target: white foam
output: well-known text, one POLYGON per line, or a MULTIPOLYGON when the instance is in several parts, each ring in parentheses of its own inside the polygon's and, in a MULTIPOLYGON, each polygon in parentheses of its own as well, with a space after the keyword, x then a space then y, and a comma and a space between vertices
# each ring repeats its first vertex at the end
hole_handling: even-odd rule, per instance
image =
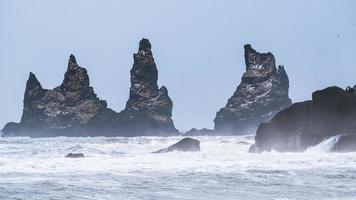
POLYGON ((305 151, 308 153, 327 153, 331 151, 333 147, 338 141, 340 137, 340 135, 336 135, 338 136, 333 136, 329 138, 324 140, 315 146, 310 147, 305 151))

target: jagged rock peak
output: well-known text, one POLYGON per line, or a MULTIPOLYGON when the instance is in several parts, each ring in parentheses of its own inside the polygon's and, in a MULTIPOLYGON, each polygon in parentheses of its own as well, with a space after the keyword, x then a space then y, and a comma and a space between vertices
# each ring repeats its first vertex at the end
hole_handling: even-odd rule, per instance
POLYGON ((63 136, 80 136, 99 135, 104 134, 99 130, 106 130, 112 133, 117 133, 113 131, 116 125, 117 115, 113 110, 107 108, 107 104, 105 100, 100 100, 94 92, 93 88, 89 86, 89 78, 85 69, 77 65, 75 58, 72 54, 69 58, 67 71, 66 71, 62 85, 51 89, 43 89, 41 85, 34 74, 30 73, 29 78, 26 84, 26 89, 24 97, 24 105, 22 117, 20 123, 10 123, 4 127, 3 132, 5 136, 21 136, 40 137, 63 136))
POLYGON ((253 49, 250 44, 246 44, 244 47, 245 51, 244 58, 245 56, 246 70, 246 71, 251 70, 255 70, 272 71, 276 69, 275 63, 275 59, 272 53, 271 52, 265 53, 260 53, 253 49))
MULTIPOLYGON (((151 49, 151 44, 148 39, 143 38, 139 43, 139 47, 138 52, 134 54, 134 64, 139 65, 137 66, 144 65, 153 68, 156 68, 152 66, 155 65, 154 60, 151 49)), ((155 69, 151 69, 153 70, 155 69)))
POLYGON ((78 90, 84 91, 88 90, 90 88, 89 83, 89 77, 86 69, 79 66, 74 55, 70 55, 68 63, 68 68, 64 76, 64 78, 63 82, 61 86, 63 90, 70 91, 80 91, 78 90))
POLYGON ((144 134, 160 133, 169 134, 177 132, 171 119, 173 103, 169 97, 167 88, 163 86, 159 89, 157 84, 158 76, 158 72, 151 50, 151 45, 148 39, 142 39, 139 43, 139 47, 138 52, 134 54, 134 63, 130 72, 131 78, 131 83, 129 100, 127 101, 125 109, 120 113, 127 129, 126 131, 131 133, 140 132, 144 134))
POLYGON ((148 39, 142 39, 139 44, 139 48, 138 52, 134 54, 134 63, 132 68, 130 72, 131 76, 131 83, 130 96, 134 97, 135 96, 150 98, 158 94, 158 87, 157 83, 158 77, 158 72, 151 50, 151 45, 148 39))
POLYGON ((41 90, 43 89, 35 74, 31 72, 30 71, 29 77, 26 84, 26 91, 28 90, 37 89, 41 90))
POLYGON ((26 83, 26 87, 24 97, 24 108, 27 109, 32 103, 34 99, 42 95, 44 91, 40 83, 36 77, 32 72, 30 72, 29 77, 26 83))
POLYGON ((146 50, 151 50, 151 44, 148 39, 142 38, 139 44, 139 51, 146 50))
POLYGON ((71 71, 78 70, 78 68, 80 68, 77 63, 75 56, 72 54, 71 54, 68 61, 68 67, 67 71, 71 71))
POLYGON ((72 53, 69 58, 69 64, 74 63, 72 64, 77 64, 77 62, 75 57, 72 53))
POLYGON ((253 49, 250 44, 244 46, 245 51, 244 53, 246 68, 240 84, 233 95, 228 101, 225 107, 218 112, 214 120, 215 124, 215 130, 221 133, 221 132, 229 134, 245 134, 249 132, 253 132, 261 122, 269 121, 277 112, 291 105, 291 101, 288 96, 289 80, 285 70, 283 66, 278 66, 278 70, 277 70, 274 57, 272 53, 260 53, 253 49))

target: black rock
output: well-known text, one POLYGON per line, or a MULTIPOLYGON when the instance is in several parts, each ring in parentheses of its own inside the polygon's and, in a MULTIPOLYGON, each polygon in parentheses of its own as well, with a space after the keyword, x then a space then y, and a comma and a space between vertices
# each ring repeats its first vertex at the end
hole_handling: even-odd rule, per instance
POLYGON ((332 151, 335 152, 355 152, 356 150, 356 135, 341 135, 338 140, 334 145, 332 148, 332 151))
POLYGON ((290 107, 280 112, 271 120, 267 123, 262 123, 257 130, 255 138, 255 146, 251 150, 252 152, 257 150, 258 152, 275 150, 283 152, 286 151, 303 151, 309 147, 317 144, 327 138, 341 134, 351 135, 356 134, 356 99, 353 92, 347 91, 337 87, 330 87, 322 90, 314 92, 312 96, 312 101, 308 101, 294 104, 290 107))
POLYGON ((33 73, 31 73, 27 82, 24 98, 24 105, 22 117, 20 123, 8 123, 2 131, 2 136, 19 136, 42 137, 65 136, 130 136, 153 135, 171 135, 178 134, 178 130, 174 126, 172 118, 171 120, 173 103, 169 97, 167 88, 163 86, 159 89, 157 84, 158 72, 152 55, 150 42, 146 39, 142 39, 140 42, 138 53, 134 54, 134 63, 131 72, 131 80, 130 97, 125 108, 120 114, 107 107, 106 101, 98 98, 90 84, 89 77, 86 69, 79 66, 74 56, 70 54, 67 70, 64 75, 64 79, 61 85, 51 90, 43 88, 33 73))
POLYGON ((65 156, 67 158, 81 158, 85 157, 83 153, 70 153, 65 156))
POLYGON ((245 54, 246 72, 244 73, 240 84, 233 95, 228 101, 225 107, 218 111, 214 120, 216 132, 220 134, 247 134, 255 131, 258 126, 261 122, 265 122, 271 119, 279 111, 290 106, 292 102, 288 96, 289 80, 283 66, 276 67, 275 63, 275 59, 272 53, 259 53, 253 49, 250 45, 245 45, 245 54))
POLYGON ((193 128, 182 135, 187 136, 208 136, 215 135, 215 131, 214 130, 206 129, 207 128, 199 129, 193 128))
POLYGON ((175 127, 171 118, 173 105, 172 101, 168 95, 168 90, 164 85, 159 89, 157 84, 158 76, 158 71, 152 54, 150 41, 146 39, 142 39, 140 42, 138 52, 134 54, 134 63, 130 72, 131 76, 131 85, 129 99, 124 110, 120 114, 120 123, 123 128, 123 131, 131 135, 167 135, 178 134, 178 131, 175 127))
POLYGON ((152 153, 164 153, 177 151, 188 152, 195 152, 200 151, 200 141, 195 139, 189 138, 185 138, 179 141, 179 142, 168 147, 154 152, 152 153))
POLYGON ((94 135, 98 134, 94 128, 104 128, 104 125, 110 127, 109 122, 113 121, 118 116, 115 112, 107 108, 106 102, 99 99, 90 86, 89 79, 86 69, 79 66, 76 62, 75 57, 71 55, 68 63, 68 67, 61 85, 51 90, 43 89, 40 83, 34 74, 30 73, 26 86, 24 98, 24 107, 22 117, 19 124, 10 123, 2 129, 3 136, 23 136, 40 137, 63 136, 75 136, 94 135))

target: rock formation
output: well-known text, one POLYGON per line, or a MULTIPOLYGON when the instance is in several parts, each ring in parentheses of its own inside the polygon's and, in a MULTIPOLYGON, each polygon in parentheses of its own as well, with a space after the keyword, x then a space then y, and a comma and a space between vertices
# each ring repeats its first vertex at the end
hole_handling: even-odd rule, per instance
POLYGON ((90 86, 89 82, 89 78, 86 70, 78 65, 74 56, 72 54, 69 59, 68 66, 63 82, 60 86, 51 90, 43 89, 40 83, 34 74, 30 73, 26 86, 24 98, 24 106, 22 118, 19 124, 11 123, 6 125, 2 132, 4 136, 15 136, 48 137, 62 135, 68 136, 95 135, 92 128, 103 128, 103 125, 107 125, 116 118, 116 113, 110 109, 108 109, 105 101, 99 99, 90 86))
POLYGON ((20 123, 8 123, 2 131, 2 136, 20 136, 41 137, 64 136, 125 136, 148 135, 170 135, 178 133, 174 126, 171 118, 172 114, 172 102, 168 95, 168 91, 164 86, 158 89, 157 82, 158 74, 151 50, 151 45, 147 39, 141 40, 138 53, 134 55, 134 63, 131 73, 131 79, 130 98, 127 103, 126 108, 121 113, 117 113, 107 107, 106 101, 99 99, 92 88, 89 83, 89 77, 85 68, 80 67, 77 63, 75 58, 72 54, 69 60, 68 67, 61 85, 51 90, 44 89, 33 73, 31 73, 27 82, 24 98, 24 103, 23 114, 20 123))
POLYGON ((356 152, 356 135, 341 135, 338 139, 338 140, 334 145, 332 148, 332 151, 335 152, 356 152))
POLYGON ((168 90, 164 85, 159 89, 157 84, 158 76, 158 71, 152 54, 150 41, 146 39, 142 39, 139 44, 138 52, 134 54, 134 63, 130 72, 131 76, 131 85, 129 99, 126 104, 126 108, 120 113, 121 126, 124 132, 128 133, 130 135, 162 135, 177 134, 178 132, 175 128, 171 117, 173 104, 168 94, 168 90))
MULTIPOLYGON (((354 91, 350 90, 346 90, 336 87, 330 87, 328 88, 314 92, 312 96, 312 101, 308 101, 294 104, 290 107, 280 112, 271 120, 267 123, 262 123, 258 128, 255 138, 255 144, 251 147, 250 152, 258 152, 275 150, 283 152, 288 151, 303 151, 308 147, 313 146, 330 137, 340 135, 346 136, 351 135, 356 135, 356 96, 354 91)), ((340 139, 338 147, 335 147, 335 151, 345 145, 344 139, 340 139)))
POLYGON ((152 153, 164 153, 178 151, 189 152, 193 152, 200 151, 200 141, 195 139, 189 138, 185 138, 179 141, 179 142, 168 147, 154 152, 152 153))
POLYGON ((214 120, 215 126, 215 131, 219 134, 246 134, 255 131, 257 127, 261 122, 265 122, 269 120, 279 111, 290 106, 292 102, 288 96, 289 80, 283 66, 276 67, 275 63, 275 59, 272 53, 260 53, 256 51, 249 45, 244 45, 245 55, 246 71, 243 75, 241 82, 234 94, 228 101, 225 107, 218 111, 214 120))
POLYGON ((83 158, 86 156, 82 153, 70 153, 65 156, 67 158, 83 158))
POLYGON ((199 129, 193 128, 191 129, 183 134, 185 135, 183 136, 208 136, 215 135, 215 131, 214 130, 206 129, 207 128, 199 129))

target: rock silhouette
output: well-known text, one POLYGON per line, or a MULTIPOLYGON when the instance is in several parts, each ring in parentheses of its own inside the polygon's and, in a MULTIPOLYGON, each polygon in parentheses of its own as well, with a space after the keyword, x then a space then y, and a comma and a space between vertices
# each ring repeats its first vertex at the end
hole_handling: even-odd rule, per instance
POLYGON ((164 85, 159 89, 157 84, 158 76, 158 71, 152 54, 150 41, 146 39, 142 39, 139 44, 138 52, 134 54, 134 63, 130 72, 131 76, 131 85, 129 99, 124 110, 120 114, 121 126, 124 132, 137 135, 158 135, 177 134, 178 130, 174 126, 173 121, 171 118, 173 105, 172 101, 168 95, 168 90, 164 85))
POLYGON ((200 141, 195 139, 189 138, 183 138, 183 139, 179 141, 179 142, 168 147, 154 152, 152 153, 164 153, 177 151, 188 152, 193 152, 200 151, 200 141))
MULTIPOLYGON (((314 92, 312 96, 312 100, 300 103, 295 103, 290 107, 278 113, 273 119, 266 123, 262 123, 257 130, 255 138, 255 143, 249 151, 254 152, 271 151, 272 149, 283 152, 288 151, 302 151, 311 146, 315 145, 332 136, 341 135, 356 135, 356 97, 353 92, 347 91, 337 87, 330 87, 314 92)), ((339 148, 345 144, 344 139, 339 140, 339 148)))
POLYGON ((265 122, 271 119, 279 111, 290 106, 292 102, 288 96, 289 84, 289 79, 283 66, 276 67, 275 63, 275 59, 272 53, 260 53, 256 51, 249 45, 244 45, 245 53, 246 72, 243 74, 241 82, 233 95, 228 101, 225 107, 218 111, 214 120, 216 134, 247 134, 255 131, 258 126, 261 122, 265 122))
POLYGON ((74 56, 71 55, 68 62, 68 67, 61 85, 51 90, 43 89, 40 83, 34 74, 30 73, 26 86, 24 98, 24 107, 21 120, 19 124, 11 123, 6 125, 2 132, 4 136, 26 136, 37 137, 66 136, 78 136, 91 135, 96 134, 89 127, 102 127, 117 117, 116 113, 107 107, 106 101, 100 100, 94 92, 89 83, 89 78, 86 70, 78 65, 74 56))
POLYGON ((65 156, 67 158, 81 158, 85 157, 83 153, 70 153, 65 156))
POLYGON ((70 54, 67 70, 64 75, 64 79, 61 85, 51 90, 43 88, 33 73, 30 73, 26 86, 24 98, 24 105, 22 117, 20 123, 9 122, 2 131, 2 136, 19 136, 42 137, 65 136, 125 136, 148 135, 167 135, 178 134, 171 119, 173 103, 168 96, 168 91, 164 86, 159 89, 157 85, 158 73, 151 51, 151 45, 147 39, 141 39, 139 47, 139 52, 134 55, 134 63, 131 73, 131 80, 130 97, 124 110, 120 114, 107 107, 106 101, 99 99, 90 85, 89 77, 86 69, 79 66, 74 56, 70 54))

